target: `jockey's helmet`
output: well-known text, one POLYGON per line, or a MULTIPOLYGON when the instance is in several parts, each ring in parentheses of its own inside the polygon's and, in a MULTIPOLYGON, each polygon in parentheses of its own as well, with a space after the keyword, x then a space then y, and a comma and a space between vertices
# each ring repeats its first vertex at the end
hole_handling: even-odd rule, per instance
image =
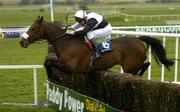
POLYGON ((84 10, 79 10, 75 13, 74 17, 75 15, 75 20, 78 22, 80 22, 86 18, 87 14, 84 10))

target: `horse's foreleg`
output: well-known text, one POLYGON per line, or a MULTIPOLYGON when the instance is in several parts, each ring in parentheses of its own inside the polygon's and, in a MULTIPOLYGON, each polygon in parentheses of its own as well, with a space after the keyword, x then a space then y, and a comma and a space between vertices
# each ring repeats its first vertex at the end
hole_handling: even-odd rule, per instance
POLYGON ((124 72, 126 73, 130 73, 134 75, 138 75, 138 73, 141 68, 141 64, 136 64, 132 63, 133 61, 130 63, 130 62, 125 64, 125 65, 122 66, 124 72))
POLYGON ((64 73, 71 74, 72 72, 72 71, 71 67, 66 64, 60 63, 60 62, 56 60, 52 60, 54 61, 51 61, 51 66, 52 66, 60 70, 61 71, 66 72, 64 73))
POLYGON ((50 60, 46 60, 44 63, 44 64, 48 78, 53 78, 51 77, 52 69, 51 71, 52 64, 50 60))

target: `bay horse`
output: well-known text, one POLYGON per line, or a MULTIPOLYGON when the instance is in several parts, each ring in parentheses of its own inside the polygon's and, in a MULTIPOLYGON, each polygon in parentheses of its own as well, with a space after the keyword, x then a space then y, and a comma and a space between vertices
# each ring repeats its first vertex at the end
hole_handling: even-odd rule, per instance
MULTIPOLYGON (((42 18, 44 17, 38 17, 31 26, 28 30, 24 37, 20 41, 20 45, 25 48, 26 48, 31 44, 37 41, 46 39, 50 44, 52 44, 55 50, 58 60, 59 61, 49 63, 49 64, 45 63, 45 67, 47 67, 47 65, 51 64, 55 66, 62 71, 71 73, 74 72, 86 73, 88 70, 91 59, 90 59, 92 54, 91 53, 88 47, 87 47, 83 38, 81 39, 71 35, 66 34, 66 29, 52 22, 47 22, 42 18)), ((100 70, 105 70, 110 68, 115 65, 121 65, 125 73, 131 73, 134 75, 138 75, 142 76, 143 74, 150 64, 149 62, 143 63, 146 59, 146 55, 148 47, 149 46, 153 47, 152 48, 152 53, 156 60, 158 62, 162 63, 167 68, 168 68, 174 64, 174 60, 168 59, 166 55, 166 52, 160 40, 147 36, 143 36, 139 37, 129 37, 112 39, 112 45, 113 51, 109 52, 103 54, 101 58, 95 61, 92 67, 91 71, 100 70)), ((51 72, 49 71, 47 70, 47 72, 51 72)))

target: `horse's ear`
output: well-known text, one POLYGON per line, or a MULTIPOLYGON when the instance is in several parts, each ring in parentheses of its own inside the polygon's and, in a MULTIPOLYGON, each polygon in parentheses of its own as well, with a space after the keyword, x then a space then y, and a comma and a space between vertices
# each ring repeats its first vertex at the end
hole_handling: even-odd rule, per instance
POLYGON ((44 21, 43 20, 43 15, 40 19, 40 22, 44 21))
POLYGON ((39 23, 38 24, 42 22, 43 20, 43 16, 40 17, 39 15, 38 18, 35 22, 39 23))

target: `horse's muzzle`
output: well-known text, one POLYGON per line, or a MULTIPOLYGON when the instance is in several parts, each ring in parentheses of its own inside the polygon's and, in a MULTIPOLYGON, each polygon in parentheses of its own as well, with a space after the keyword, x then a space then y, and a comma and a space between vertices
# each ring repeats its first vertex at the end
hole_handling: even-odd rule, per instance
POLYGON ((22 40, 21 38, 21 41, 19 43, 21 47, 26 48, 30 45, 30 42, 28 40, 23 38, 22 40))

